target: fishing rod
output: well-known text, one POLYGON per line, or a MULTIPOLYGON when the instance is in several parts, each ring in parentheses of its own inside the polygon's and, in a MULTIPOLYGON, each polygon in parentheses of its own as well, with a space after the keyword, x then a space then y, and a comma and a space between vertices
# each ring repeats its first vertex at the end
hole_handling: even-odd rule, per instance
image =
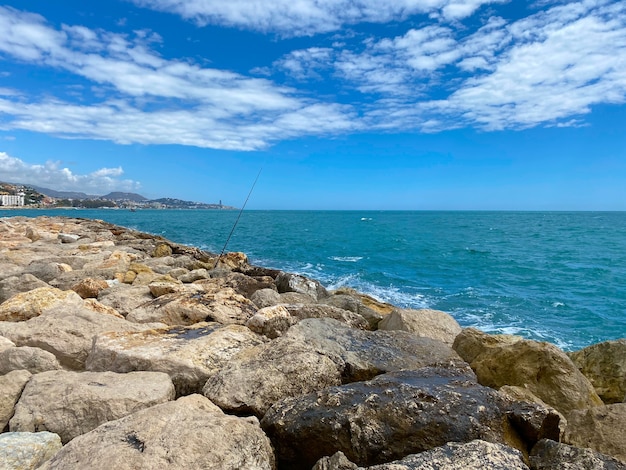
POLYGON ((223 248, 220 254, 217 258, 213 267, 215 269, 224 253, 228 244, 230 239, 232 236, 242 214, 248 201, 257 182, 261 173, 262 169, 261 167, 254 181, 246 199, 242 207, 239 212, 238 216, 227 238, 223 248))

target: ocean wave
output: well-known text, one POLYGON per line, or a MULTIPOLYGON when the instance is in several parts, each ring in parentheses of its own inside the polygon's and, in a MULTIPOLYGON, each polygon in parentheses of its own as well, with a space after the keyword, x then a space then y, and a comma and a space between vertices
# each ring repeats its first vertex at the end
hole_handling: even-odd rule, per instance
POLYGON ((363 259, 363 257, 359 256, 332 256, 328 258, 328 259, 336 261, 347 262, 357 262, 363 259))

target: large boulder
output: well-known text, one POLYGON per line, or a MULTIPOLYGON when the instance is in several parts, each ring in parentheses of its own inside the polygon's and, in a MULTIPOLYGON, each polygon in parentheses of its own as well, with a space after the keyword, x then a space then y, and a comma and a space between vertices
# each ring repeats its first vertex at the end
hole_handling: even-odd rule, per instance
POLYGON ((30 379, 32 374, 25 370, 16 370, 0 376, 0 434, 5 429, 14 413, 14 409, 16 404, 19 399, 26 384, 30 379))
POLYGON ((27 273, 8 277, 0 281, 0 304, 19 293, 30 291, 42 287, 49 287, 47 283, 37 278, 31 274, 27 273))
POLYGON ((178 470, 201 469, 240 470, 271 470, 275 468, 274 457, 270 442, 260 428, 256 418, 242 418, 226 415, 208 400, 200 395, 191 395, 135 413, 115 421, 111 421, 71 441, 51 460, 42 466, 39 470, 110 470, 159 469, 178 470))
POLYGON ((378 300, 368 295, 360 293, 353 289, 344 287, 333 292, 331 296, 321 300, 321 302, 355 312, 364 317, 370 324, 371 329, 376 329, 379 322, 386 316, 392 313, 396 308, 395 306, 378 300))
POLYGON ((57 306, 78 305, 82 305, 82 299, 79 295, 72 291, 65 291, 52 287, 41 287, 30 291, 18 293, 11 298, 0 304, 0 321, 11 321, 16 322, 25 321, 38 316, 48 310, 57 306))
POLYGON ((208 377, 226 364, 239 352, 263 343, 264 339, 243 326, 235 325, 224 326, 217 323, 201 323, 188 327, 175 327, 137 332, 113 332, 101 334, 95 337, 92 349, 86 362, 86 369, 92 371, 112 371, 121 373, 142 370, 165 372, 172 378, 178 396, 200 392, 208 377))
POLYGON ((58 435, 45 431, 35 433, 25 432, 11 432, 0 434, 0 467, 4 470, 29 470, 38 468, 44 463, 56 455, 62 447, 61 439, 58 435))
MULTIPOLYGON (((367 470, 433 470, 437 469, 454 470, 530 470, 524 462, 522 454, 517 450, 502 444, 493 443, 480 440, 475 440, 468 443, 451 443, 417 454, 410 455, 402 459, 388 463, 367 467, 367 470)), ((324 458, 317 463, 313 470, 358 470, 357 466, 348 461, 349 460, 340 452, 330 457, 324 458)))
POLYGON ((441 311, 429 309, 420 309, 416 310, 404 309, 394 310, 394 311, 382 319, 378 324, 378 330, 401 330, 410 332, 419 336, 433 338, 441 341, 447 344, 452 345, 456 336, 463 330, 453 317, 446 313, 441 311))
POLYGON ((626 463, 626 403, 619 403, 582 410, 578 410, 571 413, 568 417, 568 425, 563 439, 565 443, 580 447, 590 448, 596 451, 616 458, 626 463))
POLYGON ((549 405, 553 407, 566 416, 572 411, 602 405, 602 402, 587 379, 577 368, 565 353, 552 344, 522 339, 521 337, 506 335, 489 335, 473 328, 466 328, 456 337, 453 347, 458 354, 471 365, 477 376, 480 383, 489 387, 498 388, 505 385, 512 385, 526 388, 549 405))
POLYGON ((208 379, 203 389, 203 394, 223 409, 241 414, 249 412, 261 418, 272 404, 286 397, 297 396, 332 385, 341 384, 341 372, 336 363, 304 342, 295 341, 284 336, 274 341, 242 352, 208 379))
POLYGON ((321 354, 327 355, 335 360, 341 368, 344 382, 366 380, 383 373, 403 369, 414 369, 438 363, 462 362, 458 355, 448 346, 437 340, 418 337, 405 331, 368 331, 356 329, 333 319, 323 318, 319 319, 306 319, 291 327, 284 336, 315 348, 321 354))
POLYGON ((328 292, 318 281, 296 274, 281 272, 276 278, 275 282, 279 293, 294 292, 308 295, 317 301, 329 296, 328 292))
POLYGON ((174 387, 168 375, 160 372, 133 372, 125 374, 119 374, 111 372, 90 372, 50 371, 34 375, 27 384, 15 408, 15 412, 9 423, 10 431, 32 432, 48 430, 59 435, 64 444, 77 436, 86 433, 105 422, 117 419, 139 410, 172 400, 175 394, 174 387))
POLYGON ((267 307, 275 306, 281 302, 281 298, 279 293, 274 289, 268 288, 264 288, 256 291, 250 296, 250 300, 260 309, 267 307))
POLYGON ((303 319, 312 318, 331 318, 337 320, 346 324, 353 328, 364 329, 369 329, 369 325, 365 319, 359 315, 352 312, 328 305, 318 304, 281 304, 268 307, 262 308, 252 317, 247 321, 246 326, 259 334, 263 334, 270 338, 275 338, 282 335, 292 326, 303 319))
POLYGON ((55 356, 49 352, 35 347, 23 346, 19 347, 10 348, 0 351, 0 374, 5 374, 11 371, 18 370, 26 370, 34 374, 50 370, 56 370, 62 368, 55 356))
POLYGON ((112 286, 108 289, 100 291, 98 297, 98 301, 105 305, 112 307, 125 317, 132 311, 144 304, 153 300, 153 296, 148 286, 130 286, 120 283, 112 286))
POLYGON ((626 463, 620 461, 616 459, 598 452, 593 451, 592 449, 576 447, 550 440, 545 439, 538 442, 532 450, 529 459, 532 470, 626 470, 626 463))
POLYGON ((98 313, 83 307, 60 306, 48 311, 44 314, 24 322, 0 322, 0 335, 5 336, 19 346, 30 346, 37 347, 50 352, 56 356, 61 366, 71 369, 80 370, 84 369, 85 361, 91 349, 93 338, 100 333, 115 331, 122 332, 147 330, 156 327, 163 327, 163 324, 150 324, 142 325, 134 323, 109 315, 98 313))
POLYGON ((626 339, 622 338, 617 340, 598 343, 577 351, 568 354, 579 369, 591 382, 601 399, 607 404, 618 403, 626 401, 626 339))
POLYGON ((195 284, 201 285, 205 290, 210 291, 220 290, 229 287, 233 289, 238 293, 249 299, 253 296, 255 292, 264 289, 269 289, 276 290, 273 278, 266 276, 258 276, 254 277, 236 272, 223 272, 217 271, 216 277, 195 281, 195 284))
POLYGON ((101 291, 110 287, 106 280, 89 278, 84 278, 70 288, 80 296, 80 297, 84 299, 91 298, 97 298, 101 291))
POLYGON ((171 326, 182 325, 191 325, 195 323, 214 321, 224 324, 236 324, 245 325, 246 321, 256 313, 256 307, 250 300, 235 292, 231 287, 211 292, 181 292, 164 295, 142 305, 131 312, 126 316, 127 320, 140 323, 161 322, 171 326))
POLYGON ((260 423, 274 444, 279 462, 287 468, 310 468, 322 457, 341 451, 352 461, 363 466, 378 464, 400 459, 409 454, 422 452, 452 442, 469 442, 476 439, 505 444, 507 435, 506 402, 495 390, 479 385, 469 367, 428 367, 412 371, 406 370, 381 375, 372 380, 327 388, 318 392, 298 397, 285 399, 270 408, 260 423))

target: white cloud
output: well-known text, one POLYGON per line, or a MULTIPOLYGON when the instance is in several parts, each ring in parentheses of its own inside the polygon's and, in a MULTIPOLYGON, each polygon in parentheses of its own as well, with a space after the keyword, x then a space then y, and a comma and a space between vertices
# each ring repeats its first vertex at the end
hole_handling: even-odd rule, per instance
POLYGON ((30 164, 18 158, 11 156, 4 152, 0 152, 0 172, 3 181, 8 182, 30 184, 46 187, 58 190, 87 192, 91 194, 102 195, 112 191, 136 191, 141 187, 138 182, 126 179, 120 179, 124 172, 122 168, 103 168, 84 175, 74 174, 68 167, 62 167, 60 162, 54 161, 49 161, 44 164, 30 164))
POLYGON ((0 124, 0 129, 22 129, 74 138, 106 139, 121 143, 178 144, 225 149, 249 150, 261 148, 276 140, 313 133, 343 131, 356 127, 349 107, 318 103, 313 100, 297 97, 295 90, 277 85, 265 79, 247 77, 233 72, 203 67, 186 61, 163 59, 150 48, 150 44, 161 39, 156 34, 138 30, 132 38, 101 31, 94 31, 81 26, 64 26, 61 31, 54 30, 39 16, 0 7, 0 29, 7 33, 0 37, 0 52, 28 62, 69 71, 99 85, 107 98, 104 102, 78 105, 57 98, 11 97, 9 91, 0 94, 0 115, 7 116, 0 124), (301 117, 311 116, 310 109, 326 109, 328 122, 312 122, 308 125, 295 126, 287 123, 286 116, 298 122, 301 117))
POLYGON ((213 24, 233 26, 265 32, 276 32, 291 36, 308 35, 339 30, 343 25, 365 22, 380 23, 404 19, 415 14, 427 14, 447 20, 458 20, 469 16, 484 4, 503 3, 507 0, 310 0, 184 0, 132 0, 136 5, 162 11, 174 13, 200 24, 213 24))

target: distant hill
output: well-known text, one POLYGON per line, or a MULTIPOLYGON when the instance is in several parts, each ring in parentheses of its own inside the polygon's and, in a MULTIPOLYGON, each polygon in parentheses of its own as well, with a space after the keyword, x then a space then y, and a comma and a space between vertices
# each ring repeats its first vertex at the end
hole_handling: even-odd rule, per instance
POLYGON ((88 195, 82 192, 66 191, 58 191, 34 185, 23 184, 27 186, 46 196, 55 198, 64 199, 94 199, 100 196, 88 195))
POLYGON ((117 201, 122 201, 143 202, 148 201, 148 199, 143 196, 136 193, 118 192, 112 192, 108 194, 100 197, 101 199, 117 201))

